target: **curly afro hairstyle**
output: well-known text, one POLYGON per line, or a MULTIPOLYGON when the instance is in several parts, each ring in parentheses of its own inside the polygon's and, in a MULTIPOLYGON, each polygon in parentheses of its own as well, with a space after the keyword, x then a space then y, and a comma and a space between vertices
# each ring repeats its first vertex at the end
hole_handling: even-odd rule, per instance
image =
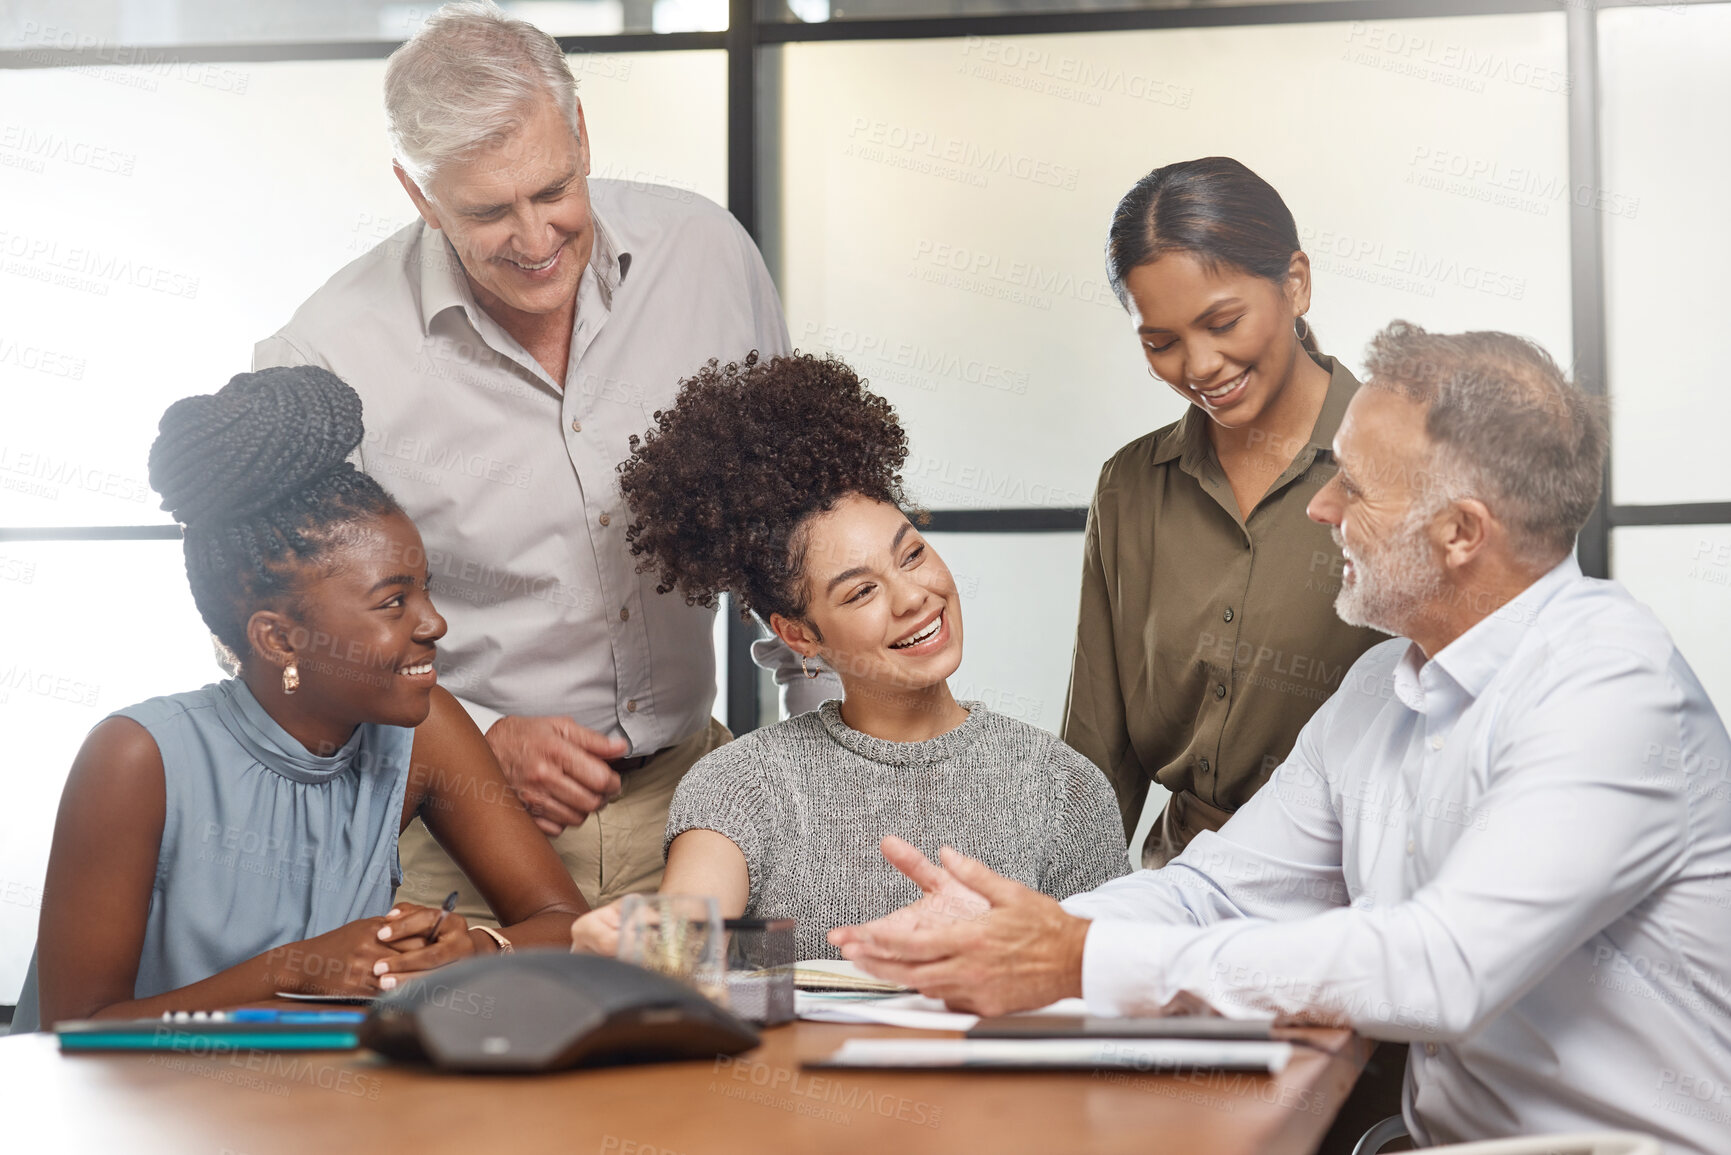
POLYGON ((712 361, 682 383, 674 408, 654 413, 655 427, 643 438, 631 438, 632 456, 618 467, 622 492, 634 515, 626 536, 641 571, 658 570, 661 594, 678 588, 690 604, 713 608, 724 591, 765 621, 774 613, 803 620, 807 603, 802 526, 813 515, 830 510, 842 498, 851 494, 903 506, 900 470, 908 451, 906 436, 890 403, 867 390, 857 374, 839 359, 796 353, 763 361, 754 350, 742 363, 712 361))
POLYGON ((376 481, 346 461, 363 436, 361 400, 352 388, 326 369, 302 365, 235 375, 218 393, 183 398, 166 409, 149 456, 149 482, 163 497, 162 507, 183 525, 183 545, 191 594, 205 624, 235 655, 247 655, 246 623, 258 603, 293 593, 296 577, 293 563, 313 561, 330 545, 333 527, 402 511, 376 481))

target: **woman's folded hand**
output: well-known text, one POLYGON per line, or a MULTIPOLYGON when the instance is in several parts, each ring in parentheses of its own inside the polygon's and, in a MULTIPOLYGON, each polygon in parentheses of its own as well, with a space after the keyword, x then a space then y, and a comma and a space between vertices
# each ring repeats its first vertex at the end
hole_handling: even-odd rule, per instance
POLYGON ((397 903, 391 910, 376 933, 379 940, 391 950, 375 961, 372 968, 381 990, 390 991, 402 981, 476 954, 476 943, 462 915, 444 914, 437 908, 408 903, 397 903), (437 939, 429 944, 426 936, 437 926, 437 939))

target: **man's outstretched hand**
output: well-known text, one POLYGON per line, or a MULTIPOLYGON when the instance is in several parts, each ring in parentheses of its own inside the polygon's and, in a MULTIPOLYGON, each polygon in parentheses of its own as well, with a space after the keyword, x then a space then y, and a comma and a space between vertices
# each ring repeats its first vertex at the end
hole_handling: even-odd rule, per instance
POLYGON ((848 959, 878 978, 907 985, 956 1009, 986 1016, 1030 1009, 1081 994, 1082 955, 1089 922, 1065 913, 1056 901, 996 873, 979 862, 949 847, 941 848, 942 867, 932 864, 908 842, 890 835, 881 841, 884 858, 922 889, 922 899, 871 923, 833 929, 828 938, 848 959))

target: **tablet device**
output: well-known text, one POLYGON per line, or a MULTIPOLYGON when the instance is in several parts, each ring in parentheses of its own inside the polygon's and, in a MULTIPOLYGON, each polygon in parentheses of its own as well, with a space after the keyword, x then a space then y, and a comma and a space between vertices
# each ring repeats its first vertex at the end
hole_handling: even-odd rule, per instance
POLYGON ((994 1039, 896 1038, 849 1038, 829 1057, 801 1062, 803 1067, 914 1070, 1127 1070, 1146 1073, 1207 1069, 1236 1070, 1276 1074, 1285 1068, 1294 1050, 1291 1043, 1274 1041, 1177 1039, 994 1039))

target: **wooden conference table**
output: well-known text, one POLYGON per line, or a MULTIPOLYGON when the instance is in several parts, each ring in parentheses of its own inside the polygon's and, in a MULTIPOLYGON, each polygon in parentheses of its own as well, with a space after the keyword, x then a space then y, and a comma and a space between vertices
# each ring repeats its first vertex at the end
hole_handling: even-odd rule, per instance
POLYGON ((799 1060, 827 1055, 847 1037, 941 1035, 882 1027, 799 1022, 765 1031, 763 1046, 742 1055, 690 1063, 574 1071, 540 1076, 470 1077, 388 1064, 370 1052, 101 1055, 62 1055, 52 1034, 0 1039, 0 1151, 143 1155, 297 1155, 343 1152, 402 1152, 420 1155, 568 1152, 602 1155, 768 1155, 821 1152, 961 1155, 976 1152, 1300 1155, 1314 1151, 1357 1077, 1372 1044, 1344 1030, 1292 1031, 1306 1041, 1280 1076, 1201 1071, 1178 1075, 1134 1073, 922 1073, 804 1070, 799 1060))

